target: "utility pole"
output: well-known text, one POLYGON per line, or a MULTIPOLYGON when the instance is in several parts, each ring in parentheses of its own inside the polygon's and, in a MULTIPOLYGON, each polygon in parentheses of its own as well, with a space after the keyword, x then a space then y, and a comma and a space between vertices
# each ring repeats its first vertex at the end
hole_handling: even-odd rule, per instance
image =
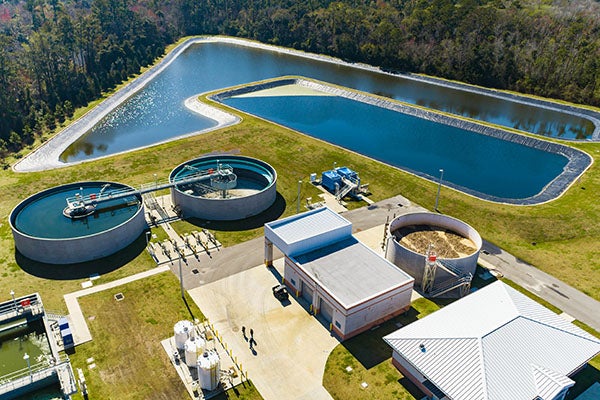
POLYGON ((437 193, 435 201, 435 205, 434 210, 439 213, 438 208, 439 200, 443 177, 444 171, 445 170, 441 169, 438 171, 440 172, 440 176, 438 186, 437 193))

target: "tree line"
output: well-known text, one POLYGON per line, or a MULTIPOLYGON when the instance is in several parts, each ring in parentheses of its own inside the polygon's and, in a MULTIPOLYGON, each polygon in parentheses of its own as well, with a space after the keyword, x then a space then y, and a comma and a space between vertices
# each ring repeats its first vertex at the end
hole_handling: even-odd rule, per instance
POLYGON ((368 63, 389 71, 422 73, 494 88, 511 90, 600 107, 600 4, 592 0, 373 0, 306 0, 301 2, 289 0, 1 0, 0 5, 0 156, 4 157, 33 142, 37 134, 53 130, 79 107, 83 106, 151 64, 163 54, 167 45, 186 35, 225 34, 337 57, 350 61, 368 63))

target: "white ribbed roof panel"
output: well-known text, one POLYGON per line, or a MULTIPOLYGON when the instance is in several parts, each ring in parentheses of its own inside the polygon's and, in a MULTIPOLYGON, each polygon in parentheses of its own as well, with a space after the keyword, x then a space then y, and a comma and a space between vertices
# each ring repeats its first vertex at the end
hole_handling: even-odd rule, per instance
POLYGON ((479 339, 475 338, 447 338, 436 339, 432 338, 422 339, 394 339, 391 334, 384 338, 392 348, 401 355, 420 371, 426 372, 426 376, 432 383, 446 394, 451 393, 457 399, 486 400, 484 378, 481 367, 479 339))
POLYGON ((537 395, 544 399, 553 399, 565 388, 573 386, 575 382, 566 376, 557 372, 535 365, 531 365, 535 382, 537 395))
POLYGON ((600 340, 594 337, 510 287, 498 281, 448 306, 385 337, 385 341, 442 391, 454 400, 486 399, 495 400, 534 399, 537 395, 557 393, 571 381, 567 376, 600 352, 600 340), (426 352, 421 352, 419 347, 420 342, 424 344, 426 352), (480 344, 467 346, 461 340, 480 344))
POLYGON ((516 318, 519 314, 517 307, 513 304, 512 299, 504 289, 503 285, 492 284, 465 297, 459 301, 454 302, 443 308, 443 313, 438 312, 407 326, 402 329, 402 337, 420 337, 423 331, 428 332, 428 337, 443 338, 475 338, 480 337, 516 318), (447 321, 462 321, 459 323, 451 323, 447 321), (491 297, 495 301, 488 301, 491 297), (472 318, 465 318, 466 314, 472 318))
POLYGON ((351 237, 352 231, 352 226, 350 222, 327 207, 322 207, 265 224, 265 238, 271 241, 286 255, 291 256, 304 253, 331 244, 348 237, 351 237))
POLYGON ((542 382, 535 380, 540 378, 539 372, 540 368, 562 375, 562 379, 556 380, 556 384, 562 384, 570 381, 568 375, 600 351, 600 340, 593 341, 579 335, 528 319, 524 317, 520 317, 492 332, 483 338, 482 343, 486 372, 490 400, 509 400, 517 398, 533 399, 538 395, 544 399, 548 398, 539 393, 538 385, 542 382), (532 364, 538 366, 537 378, 531 368, 532 364))

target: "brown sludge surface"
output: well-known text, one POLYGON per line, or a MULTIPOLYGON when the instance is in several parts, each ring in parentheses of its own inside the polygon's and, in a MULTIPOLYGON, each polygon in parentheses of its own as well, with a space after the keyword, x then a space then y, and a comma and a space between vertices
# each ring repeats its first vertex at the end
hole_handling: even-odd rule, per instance
POLYGON ((427 225, 414 225, 402 227, 393 232, 395 239, 403 245, 413 251, 421 254, 425 254, 429 245, 433 244, 437 256, 441 258, 457 258, 473 254, 476 250, 475 244, 469 239, 464 237, 453 231, 439 227, 427 225))

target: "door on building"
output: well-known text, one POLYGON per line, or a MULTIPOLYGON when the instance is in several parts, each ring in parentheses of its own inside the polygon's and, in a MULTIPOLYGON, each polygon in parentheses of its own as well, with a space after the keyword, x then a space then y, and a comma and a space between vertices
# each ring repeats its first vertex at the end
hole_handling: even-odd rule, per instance
POLYGON ((301 295, 303 299, 307 301, 310 306, 313 302, 313 289, 310 287, 304 282, 302 284, 302 291, 301 295))
POLYGON ((320 299, 320 305, 319 312, 322 316, 327 322, 331 323, 333 318, 333 306, 325 301, 324 299, 320 299))

